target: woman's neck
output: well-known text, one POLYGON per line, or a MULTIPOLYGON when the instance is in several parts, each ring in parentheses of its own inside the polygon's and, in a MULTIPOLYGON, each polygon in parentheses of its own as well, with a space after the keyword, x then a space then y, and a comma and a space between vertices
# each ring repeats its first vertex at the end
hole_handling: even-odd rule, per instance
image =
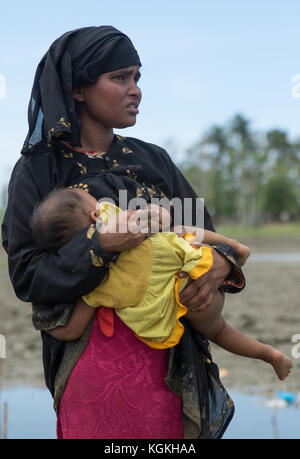
POLYGON ((83 117, 81 119, 81 144, 83 150, 94 151, 98 151, 107 152, 111 145, 113 141, 114 134, 112 128, 108 128, 104 126, 100 126, 96 121, 90 118, 88 120, 83 117))

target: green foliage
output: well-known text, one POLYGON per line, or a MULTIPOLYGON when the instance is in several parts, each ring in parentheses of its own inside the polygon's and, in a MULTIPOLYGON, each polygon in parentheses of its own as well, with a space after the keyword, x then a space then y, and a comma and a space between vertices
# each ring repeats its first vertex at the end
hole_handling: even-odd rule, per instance
POLYGON ((292 215, 297 213, 298 206, 298 202, 296 190, 293 184, 286 175, 272 176, 265 185, 263 191, 264 191, 263 196, 262 209, 266 215, 269 215, 271 220, 278 220, 282 219, 285 214, 292 215))
POLYGON ((214 221, 220 222, 231 221, 243 225, 258 226, 267 221, 275 221, 282 218, 286 220, 300 217, 300 143, 290 141, 286 132, 278 129, 274 129, 267 132, 254 132, 248 119, 238 113, 226 124, 212 126, 195 145, 187 150, 185 159, 180 166, 182 171, 200 196, 205 198, 205 204, 214 216, 214 221))
POLYGON ((8 189, 7 185, 3 185, 1 190, 0 193, 0 217, 1 221, 2 221, 7 204, 8 194, 8 189))

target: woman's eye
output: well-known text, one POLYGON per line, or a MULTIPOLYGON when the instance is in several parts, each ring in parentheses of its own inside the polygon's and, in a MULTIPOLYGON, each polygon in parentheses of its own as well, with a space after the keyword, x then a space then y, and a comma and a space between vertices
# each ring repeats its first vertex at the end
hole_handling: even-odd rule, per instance
MULTIPOLYGON (((112 79, 117 81, 124 82, 132 77, 130 74, 123 73, 125 74, 120 74, 112 76, 112 79)), ((134 79, 136 83, 139 81, 141 75, 138 73, 135 77, 134 75, 134 79)))
POLYGON ((120 81, 124 81, 125 79, 125 75, 118 75, 116 76, 115 76, 112 78, 120 81))
POLYGON ((141 74, 142 73, 138 72, 135 77, 136 78, 134 78, 136 83, 140 80, 141 76, 141 74))

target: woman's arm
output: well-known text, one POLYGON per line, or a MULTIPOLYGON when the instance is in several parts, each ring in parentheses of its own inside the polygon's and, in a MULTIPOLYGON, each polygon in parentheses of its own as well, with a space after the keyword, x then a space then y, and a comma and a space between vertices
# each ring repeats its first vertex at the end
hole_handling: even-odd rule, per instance
POLYGON ((30 218, 35 204, 52 189, 56 186, 50 155, 38 155, 32 159, 22 157, 15 167, 10 181, 8 203, 2 226, 2 236, 3 246, 8 254, 9 273, 16 295, 23 301, 38 303, 60 303, 74 302, 78 298, 92 290, 102 279, 106 275, 110 258, 100 246, 95 227, 89 227, 78 232, 71 241, 55 253, 48 252, 38 247, 33 240, 30 225, 30 218))
POLYGON ((66 341, 72 341, 80 338, 94 314, 96 309, 89 306, 80 298, 76 303, 70 318, 67 325, 58 327, 52 330, 46 330, 50 335, 59 340, 66 341))
MULTIPOLYGON (((30 225, 30 220, 34 206, 40 200, 56 186, 59 179, 58 174, 53 164, 54 153, 44 154, 33 154, 32 157, 21 158, 14 169, 9 186, 9 199, 2 226, 2 235, 3 245, 8 254, 9 271, 12 283, 16 294, 21 300, 36 303, 52 303, 73 302, 78 298, 86 294, 97 286, 108 272, 109 264, 116 252, 135 247, 147 237, 149 233, 136 231, 135 224, 139 229, 139 222, 131 218, 134 211, 123 212, 109 219, 107 223, 102 225, 99 232, 94 224, 81 230, 66 244, 55 253, 46 251, 37 246, 33 240, 30 225)), ((140 221, 147 223, 151 209, 139 211, 141 215, 140 221)))

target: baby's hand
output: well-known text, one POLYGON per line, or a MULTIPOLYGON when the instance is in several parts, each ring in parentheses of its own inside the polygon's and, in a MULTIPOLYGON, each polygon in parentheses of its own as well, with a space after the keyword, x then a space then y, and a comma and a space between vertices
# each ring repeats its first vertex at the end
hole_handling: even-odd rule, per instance
POLYGON ((206 245, 203 243, 204 237, 204 231, 202 228, 185 226, 179 225, 175 225, 177 226, 172 227, 171 231, 172 231, 184 239, 192 245, 194 245, 199 247, 202 245, 206 245))
POLYGON ((233 239, 229 239, 229 244, 233 247, 236 252, 238 256, 238 260, 241 266, 243 266, 246 262, 251 253, 250 249, 246 246, 233 239))
POLYGON ((164 207, 156 205, 157 204, 148 204, 147 209, 148 207, 148 215, 149 213, 148 223, 150 232, 153 233, 160 231, 164 231, 169 230, 171 223, 171 214, 164 207))

